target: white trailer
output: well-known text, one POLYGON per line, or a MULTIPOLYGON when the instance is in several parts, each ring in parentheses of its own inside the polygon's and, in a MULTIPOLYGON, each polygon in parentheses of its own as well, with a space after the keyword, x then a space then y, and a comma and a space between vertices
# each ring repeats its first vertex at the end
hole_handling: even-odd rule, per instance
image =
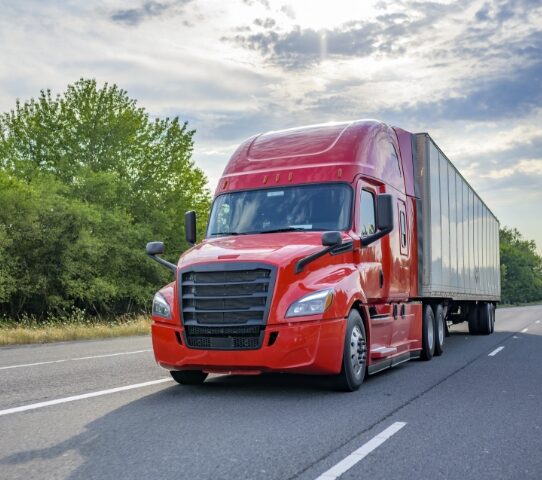
POLYGON ((499 221, 492 212, 427 133, 420 133, 413 136, 413 152, 419 215, 417 220, 419 259, 419 289, 421 297, 447 301, 449 320, 456 322, 468 320, 470 329, 477 333, 477 322, 469 319, 469 309, 476 316, 476 306, 480 303, 492 303, 493 307, 500 298, 499 221))

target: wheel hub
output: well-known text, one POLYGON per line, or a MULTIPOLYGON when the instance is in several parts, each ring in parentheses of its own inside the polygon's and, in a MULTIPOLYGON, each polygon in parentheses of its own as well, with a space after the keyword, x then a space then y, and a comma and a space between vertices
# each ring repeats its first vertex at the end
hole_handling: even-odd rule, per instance
POLYGON ((352 331, 350 342, 350 357, 352 369, 355 375, 358 376, 362 373, 366 363, 367 353, 367 347, 366 342, 363 336, 360 328, 356 325, 352 331))

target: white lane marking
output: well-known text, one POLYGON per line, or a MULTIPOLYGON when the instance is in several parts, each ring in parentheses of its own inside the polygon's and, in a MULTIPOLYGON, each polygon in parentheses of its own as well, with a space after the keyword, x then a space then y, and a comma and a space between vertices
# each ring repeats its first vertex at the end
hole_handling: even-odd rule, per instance
POLYGON ((528 328, 523 328, 525 329, 521 330, 521 333, 524 333, 528 331, 528 328))
POLYGON ((504 349, 504 346, 501 346, 497 348, 487 355, 490 356, 494 356, 504 349))
POLYGON ((540 324, 540 320, 538 320, 534 323, 539 324, 540 324))
POLYGON ((89 360, 87 359, 103 358, 143 353, 153 351, 150 349, 144 349, 135 351, 123 352, 110 354, 96 355, 92 356, 80 357, 65 359, 61 359, 57 360, 40 362, 25 364, 20 364, 8 366, 0 367, 0 370, 36 366, 51 364, 62 363, 72 361, 89 360))
POLYGON ((104 390, 52 400, 1 410, 0 411, 0 416, 32 410, 54 405, 76 401, 125 391, 159 384, 172 381, 170 378, 165 378, 161 379, 135 384, 104 390))
POLYGON ((355 465, 405 426, 407 422, 396 422, 373 438, 318 477, 316 480, 329 480, 337 478, 355 465))

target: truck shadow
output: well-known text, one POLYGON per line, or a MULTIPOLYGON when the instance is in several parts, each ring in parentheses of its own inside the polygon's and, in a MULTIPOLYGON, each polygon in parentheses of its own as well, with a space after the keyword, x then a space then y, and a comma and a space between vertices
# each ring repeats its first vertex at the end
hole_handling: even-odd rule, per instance
MULTIPOLYGON (((0 464, 25 468, 39 466, 43 478, 57 477, 56 471, 48 470, 53 465, 67 461, 77 466, 67 477, 72 479, 137 478, 248 478, 245 472, 252 469, 251 462, 269 462, 268 446, 272 446, 271 451, 284 448, 298 448, 310 439, 319 438, 327 444, 317 412, 325 416, 324 424, 331 422, 340 426, 348 422, 352 428, 350 405, 354 399, 369 395, 370 387, 351 394, 342 394, 335 391, 324 378, 312 376, 288 375, 263 375, 258 377, 228 376, 213 378, 198 387, 171 385, 120 407, 87 424, 82 432, 50 447, 24 451, 0 459, 0 464)), ((356 432, 347 429, 329 435, 347 438, 356 432)), ((256 470, 249 478, 272 478, 256 470)), ((24 443, 33 444, 31 437, 24 443)))

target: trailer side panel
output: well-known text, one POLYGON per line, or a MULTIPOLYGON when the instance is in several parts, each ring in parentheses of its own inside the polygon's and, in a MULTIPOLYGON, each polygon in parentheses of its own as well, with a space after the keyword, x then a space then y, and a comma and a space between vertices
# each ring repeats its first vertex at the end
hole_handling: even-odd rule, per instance
POLYGON ((422 283, 420 297, 448 298, 455 300, 483 300, 500 301, 499 237, 499 221, 427 133, 415 134, 415 168, 421 199, 423 222, 423 230, 417 233, 422 247, 422 283))

